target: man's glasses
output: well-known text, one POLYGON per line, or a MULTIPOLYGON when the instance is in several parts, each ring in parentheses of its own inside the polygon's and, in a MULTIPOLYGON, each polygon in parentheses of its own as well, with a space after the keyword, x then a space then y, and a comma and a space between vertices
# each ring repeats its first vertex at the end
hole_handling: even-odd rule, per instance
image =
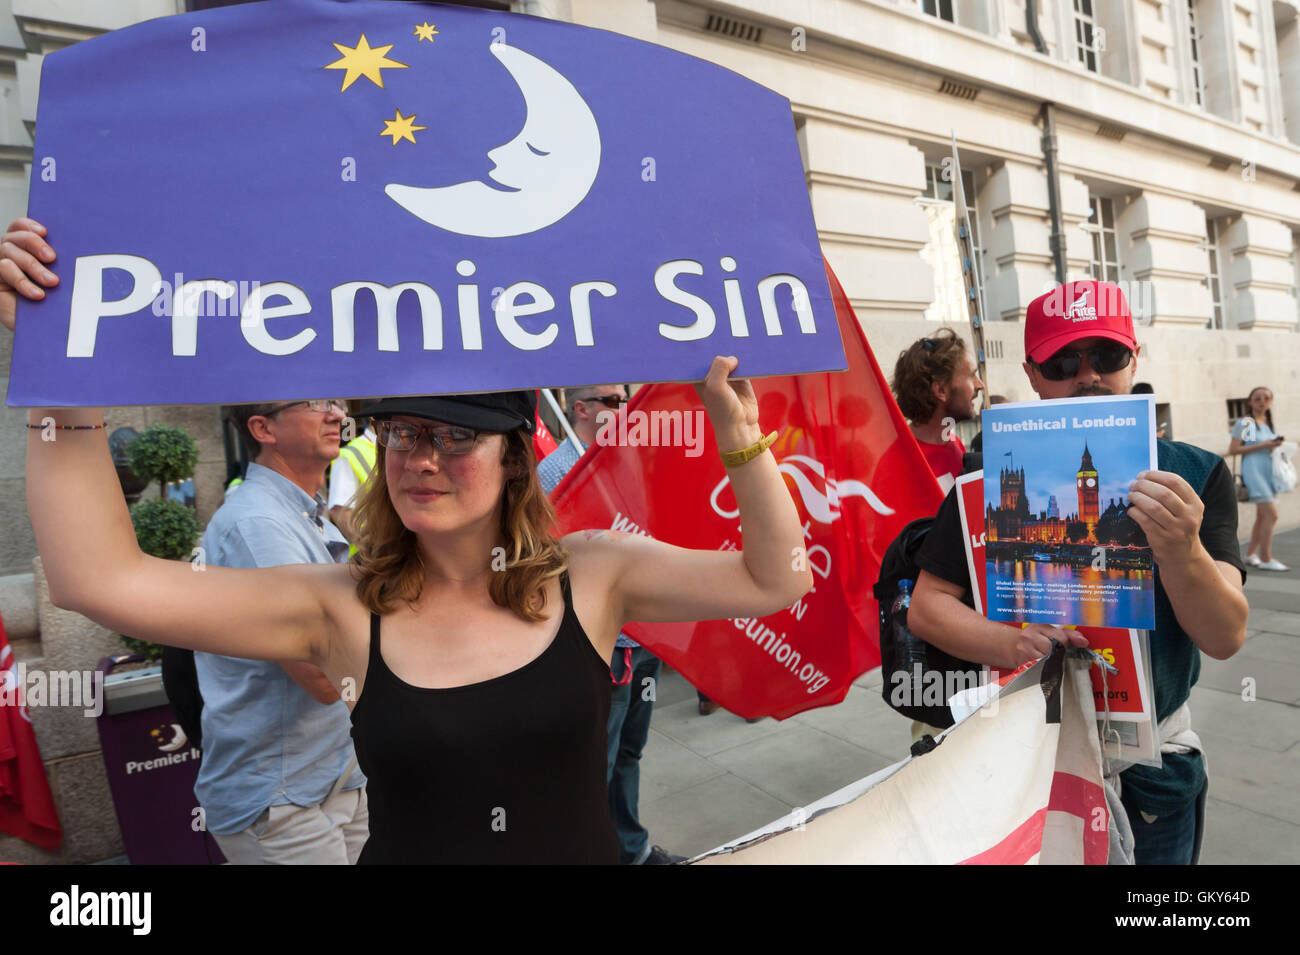
POLYGON ((597 396, 587 398, 575 399, 575 401, 580 400, 586 402, 599 402, 605 405, 605 407, 616 410, 629 400, 626 395, 622 394, 613 395, 597 396))
POLYGON ((376 430, 379 440, 386 448, 396 451, 409 451, 414 448, 422 435, 428 438, 431 446, 441 454, 459 455, 469 453, 474 447, 478 434, 475 430, 454 426, 422 426, 385 420, 376 423, 376 430))
POLYGON ((311 412, 327 412, 334 408, 345 414, 347 413, 347 405, 344 399, 313 399, 286 403, 276 408, 264 416, 269 417, 289 408, 305 404, 311 412))
POLYGON ((1082 351, 1063 349, 1036 365, 1045 378, 1054 381, 1063 381, 1074 377, 1080 371, 1082 357, 1086 355, 1092 370, 1102 375, 1117 372, 1129 365, 1133 354, 1129 348, 1117 343, 1098 345, 1082 351))

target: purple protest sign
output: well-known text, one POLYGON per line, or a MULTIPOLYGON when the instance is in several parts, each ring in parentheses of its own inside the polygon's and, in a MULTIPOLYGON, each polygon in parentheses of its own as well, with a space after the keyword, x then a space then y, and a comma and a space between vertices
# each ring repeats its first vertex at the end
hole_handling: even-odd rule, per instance
POLYGON ((716 65, 627 37, 538 18, 463 8, 360 0, 278 0, 148 21, 50 54, 44 61, 28 214, 47 225, 62 282, 39 304, 21 302, 8 402, 12 405, 226 403, 337 396, 495 390, 598 382, 700 379, 714 354, 737 354, 742 375, 790 374, 846 367, 800 162, 788 100, 716 65))

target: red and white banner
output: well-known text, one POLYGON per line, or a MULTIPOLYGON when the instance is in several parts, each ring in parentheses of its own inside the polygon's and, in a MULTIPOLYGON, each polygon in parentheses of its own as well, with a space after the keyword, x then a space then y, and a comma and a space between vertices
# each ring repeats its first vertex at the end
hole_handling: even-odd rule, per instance
POLYGON ((11 834, 49 851, 56 850, 62 838, 62 831, 27 708, 20 701, 22 696, 13 654, 0 621, 0 832, 11 834))
POLYGON ((540 461, 557 448, 557 442, 547 427, 540 413, 540 399, 538 409, 535 415, 535 428, 533 436, 533 446, 537 460, 540 461))
POLYGON ((1108 857, 1110 818, 1102 782, 1101 764, 1085 662, 1065 659, 1061 649, 1016 676, 996 699, 945 733, 933 751, 892 766, 701 857, 695 864, 734 865, 785 864, 1106 864, 1108 857))
MULTIPOLYGON (((772 451, 799 508, 815 588, 789 608, 763 618, 627 626, 627 632, 675 668, 711 698, 742 717, 785 716, 841 701, 855 677, 879 664, 877 609, 871 591, 884 551, 908 522, 936 512, 943 497, 891 394, 844 292, 827 267, 848 366, 847 372, 754 380, 761 428, 780 432, 772 451)), ((682 547, 731 550, 741 548, 740 516, 710 428, 691 385, 651 385, 636 392, 613 444, 592 446, 552 494, 562 533, 588 528, 610 528, 647 535, 682 547)))

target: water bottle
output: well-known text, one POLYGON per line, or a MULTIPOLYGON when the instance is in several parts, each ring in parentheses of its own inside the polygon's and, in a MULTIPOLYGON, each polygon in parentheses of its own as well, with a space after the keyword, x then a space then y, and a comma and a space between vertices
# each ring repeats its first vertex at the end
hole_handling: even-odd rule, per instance
POLYGON ((911 633, 906 623, 906 613, 910 606, 913 583, 912 579, 901 579, 899 583, 899 592, 891 607, 891 623, 894 628, 897 645, 902 649, 901 660, 902 665, 911 680, 915 682, 919 680, 918 672, 915 666, 920 665, 920 673, 924 673, 927 665, 927 645, 911 633))
POLYGON ((891 615, 904 611, 910 606, 911 592, 913 585, 913 580, 904 578, 899 581, 898 588, 898 593, 891 607, 891 615))

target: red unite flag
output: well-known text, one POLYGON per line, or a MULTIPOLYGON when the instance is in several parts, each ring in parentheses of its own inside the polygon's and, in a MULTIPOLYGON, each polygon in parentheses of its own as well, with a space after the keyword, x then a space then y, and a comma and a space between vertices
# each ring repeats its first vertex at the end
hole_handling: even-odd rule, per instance
POLYGON ((546 426, 540 414, 540 401, 539 409, 535 414, 535 429, 533 437, 533 445, 537 460, 540 461, 557 448, 557 442, 546 426))
POLYGON ((49 851, 54 851, 61 842, 62 831, 28 712, 22 701, 19 676, 3 625, 0 621, 0 831, 16 836, 49 851))
MULTIPOLYGON (((909 521, 936 513, 943 495, 887 386, 860 325, 836 277, 826 265, 848 364, 848 372, 754 379, 761 428, 780 432, 771 449, 799 510, 814 588, 790 607, 765 617, 678 623, 630 624, 624 629, 719 704, 746 718, 770 715, 780 718, 843 700, 854 678, 879 664, 877 606, 871 592, 885 549, 909 521)), ((641 388, 628 407, 616 442, 589 448, 552 494, 562 534, 591 527, 641 533, 688 548, 738 550, 742 545, 738 509, 703 409, 691 385, 663 384, 641 388)))

